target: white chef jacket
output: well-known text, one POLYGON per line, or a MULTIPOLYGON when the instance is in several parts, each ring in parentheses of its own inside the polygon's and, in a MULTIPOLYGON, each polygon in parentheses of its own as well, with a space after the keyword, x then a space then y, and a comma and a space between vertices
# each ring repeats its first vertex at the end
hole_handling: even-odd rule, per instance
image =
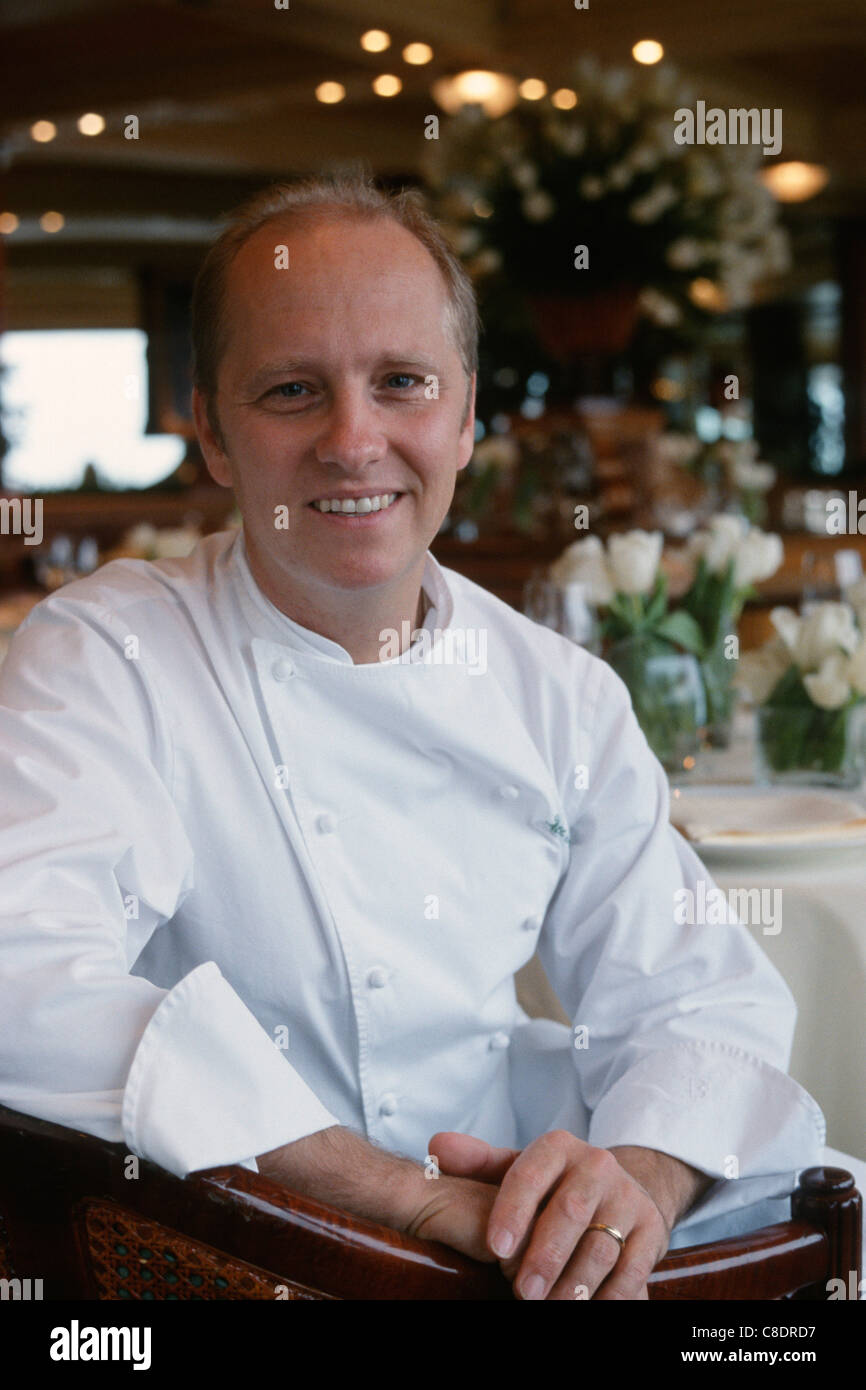
POLYGON ((675 1235, 675 1243, 738 1230, 780 1218, 799 1169, 820 1161, 825 1123, 816 1102, 786 1074, 796 1014, 789 990, 743 926, 675 926, 674 893, 707 873, 668 821, 668 783, 637 725, 625 687, 607 665, 427 556, 428 638, 406 657, 356 666, 342 646, 293 622, 264 597, 250 574, 242 530, 207 536, 187 559, 112 562, 39 602, 14 636, 0 678, 0 1102, 117 1142, 179 1175, 260 1154, 337 1123, 421 1161, 435 1130, 468 1131, 496 1145, 522 1146, 547 1129, 564 1127, 601 1148, 626 1143, 664 1150, 718 1179, 675 1235), (514 974, 536 951, 575 1027, 529 1018, 516 1002, 514 974), (475 640, 442 646, 446 630, 486 635, 486 663, 475 640))

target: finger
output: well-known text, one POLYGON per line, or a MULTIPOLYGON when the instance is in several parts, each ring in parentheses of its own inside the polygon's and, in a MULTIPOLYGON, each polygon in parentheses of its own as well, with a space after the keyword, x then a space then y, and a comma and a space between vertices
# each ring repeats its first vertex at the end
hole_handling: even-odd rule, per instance
POLYGON ((428 1152, 436 1157, 439 1169, 451 1176, 471 1177, 476 1180, 494 1183, 500 1181, 521 1150, 494 1147, 478 1137, 449 1131, 435 1133, 429 1142, 428 1152))
MULTIPOLYGON (((607 1232, 587 1229, 586 1209, 581 1198, 575 1206, 565 1192, 559 1201, 559 1193, 554 1194, 547 1211, 555 1224, 549 1225, 539 1220, 515 1281, 515 1286, 520 1297, 542 1299, 554 1297, 554 1288, 564 1283, 568 1285, 566 1292, 555 1296, 592 1298, 616 1265, 620 1255, 619 1243, 607 1232), (581 1294, 574 1290, 579 1285, 587 1291, 581 1294), (542 1282, 535 1284, 529 1282, 536 1279, 542 1282)), ((590 1213, 590 1220, 600 1220, 597 1214, 590 1213)))
POLYGON ((667 1247, 666 1240, 660 1243, 658 1233, 651 1228, 637 1227, 626 1243, 625 1249, 608 1277, 594 1295, 595 1301, 614 1301, 648 1299, 647 1281, 655 1266, 664 1254, 667 1247))
POLYGON ((513 1256, 532 1229, 550 1194, 562 1176, 573 1156, 568 1146, 571 1137, 552 1131, 537 1138, 517 1156, 503 1177, 490 1217, 488 1235, 491 1249, 503 1259, 513 1256))

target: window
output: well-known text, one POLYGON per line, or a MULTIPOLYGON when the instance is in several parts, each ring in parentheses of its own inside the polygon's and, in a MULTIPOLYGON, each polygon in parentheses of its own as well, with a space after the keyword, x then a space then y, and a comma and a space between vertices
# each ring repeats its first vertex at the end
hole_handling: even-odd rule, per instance
POLYGON ((144 436, 147 402, 146 334, 134 328, 7 332, 0 341, 0 356, 5 367, 0 382, 3 430, 10 447, 3 461, 3 484, 9 490, 39 492, 79 487, 87 464, 93 465, 101 485, 118 489, 149 487, 173 473, 186 452, 186 441, 175 435, 144 436))

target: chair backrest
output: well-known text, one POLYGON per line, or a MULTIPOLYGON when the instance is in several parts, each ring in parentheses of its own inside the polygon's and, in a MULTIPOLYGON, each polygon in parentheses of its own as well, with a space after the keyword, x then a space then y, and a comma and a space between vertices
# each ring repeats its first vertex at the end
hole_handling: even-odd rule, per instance
MULTIPOLYGON (((507 1300, 514 1296, 496 1264, 479 1264, 438 1243, 414 1239, 300 1196, 277 1183, 239 1167, 215 1169, 181 1180, 115 1144, 0 1107, 0 1296, 16 1298, 132 1300, 296 1299, 507 1300)), ((839 1169, 809 1169, 794 1197, 794 1220, 740 1238, 674 1251, 660 1263, 650 1280, 650 1298, 826 1298, 830 1278, 860 1279, 860 1199, 851 1176, 839 1169)))

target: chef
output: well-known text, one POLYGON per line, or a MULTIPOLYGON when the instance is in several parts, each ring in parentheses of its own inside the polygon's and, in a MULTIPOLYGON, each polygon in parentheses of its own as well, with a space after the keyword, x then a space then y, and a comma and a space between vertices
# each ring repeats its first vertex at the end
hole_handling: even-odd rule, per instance
POLYGON ((234 217, 207 255, 194 295, 195 422, 212 477, 235 490, 244 525, 206 537, 186 560, 115 561, 43 599, 16 633, 0 677, 0 903, 0 1102, 117 1142, 179 1175, 239 1161, 320 1199, 501 1264, 521 1299, 646 1298, 646 1276, 667 1248, 784 1219, 798 1170, 819 1161, 825 1133, 820 1108, 786 1073, 796 1011, 788 989, 742 925, 677 924, 674 895, 706 878, 702 864, 669 825, 667 781, 637 726, 625 688, 606 665, 435 562, 429 552, 473 448, 478 316, 468 279, 414 195, 383 195, 362 177, 332 176, 264 191, 234 217), (573 1026, 529 1019, 516 1002, 514 974, 537 951, 573 1026))

